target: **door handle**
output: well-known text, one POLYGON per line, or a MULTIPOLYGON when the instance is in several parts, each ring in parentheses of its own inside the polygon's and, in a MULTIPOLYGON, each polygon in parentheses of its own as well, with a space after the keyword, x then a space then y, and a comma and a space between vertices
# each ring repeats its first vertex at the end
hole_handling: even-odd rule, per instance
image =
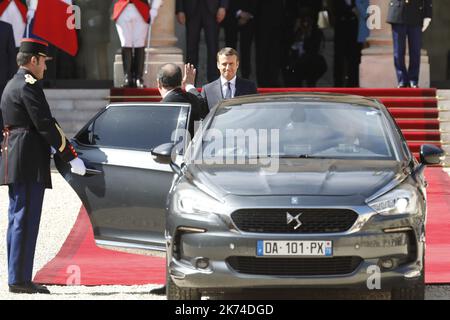
POLYGON ((86 172, 85 176, 89 176, 100 175, 104 173, 100 170, 92 169, 90 168, 86 168, 86 172))

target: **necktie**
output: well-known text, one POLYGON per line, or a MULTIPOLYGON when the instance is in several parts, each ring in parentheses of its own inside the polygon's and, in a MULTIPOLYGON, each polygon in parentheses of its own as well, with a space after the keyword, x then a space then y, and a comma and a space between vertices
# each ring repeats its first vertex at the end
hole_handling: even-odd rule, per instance
POLYGON ((227 82, 227 88, 225 96, 225 99, 231 99, 232 97, 231 83, 229 82, 227 82))

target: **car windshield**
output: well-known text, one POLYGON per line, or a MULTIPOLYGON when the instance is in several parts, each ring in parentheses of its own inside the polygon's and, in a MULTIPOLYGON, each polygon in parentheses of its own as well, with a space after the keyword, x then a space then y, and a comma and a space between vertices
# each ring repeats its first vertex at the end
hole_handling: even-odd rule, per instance
POLYGON ((269 103, 259 103, 238 105, 220 108, 214 116, 209 126, 203 135, 201 153, 203 158, 232 157, 258 158, 267 157, 296 158, 312 158, 379 159, 390 160, 395 159, 393 144, 385 116, 378 108, 342 103, 304 102, 281 102, 269 103))

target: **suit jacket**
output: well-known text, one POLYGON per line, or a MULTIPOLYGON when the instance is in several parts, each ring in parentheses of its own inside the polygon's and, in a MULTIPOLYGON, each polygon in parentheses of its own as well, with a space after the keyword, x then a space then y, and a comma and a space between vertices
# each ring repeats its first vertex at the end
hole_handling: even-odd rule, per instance
MULTIPOLYGON (((205 101, 210 111, 215 105, 216 105, 222 101, 224 97, 223 96, 221 82, 220 78, 206 85, 202 88, 201 96, 205 101)), ((238 77, 236 79, 236 86, 235 97, 240 96, 253 94, 257 94, 257 89, 255 83, 249 80, 238 77)), ((200 95, 197 90, 191 89, 189 92, 198 96, 200 95)))
POLYGON ((357 18, 357 17, 354 11, 353 11, 356 6, 356 4, 355 0, 352 0, 350 5, 349 6, 345 0, 333 0, 332 3, 333 7, 332 5, 333 15, 335 20, 335 24, 338 24, 343 21, 354 20, 358 19, 357 18))
POLYGON ((235 18, 236 16, 237 11, 241 10, 244 11, 248 12, 254 15, 256 13, 256 9, 257 1, 259 0, 230 0, 229 5, 227 16, 235 18))
POLYGON ((432 0, 390 0, 389 7, 387 22, 393 24, 403 24, 415 26, 423 26, 423 19, 427 17, 432 19, 432 0))
POLYGON ((2 145, 2 155, 0 165, 0 184, 23 183, 37 182, 44 183, 47 188, 51 188, 50 163, 50 146, 54 147, 57 155, 64 161, 68 162, 74 159, 77 155, 73 147, 67 139, 56 121, 52 116, 42 88, 31 73, 21 67, 5 88, 1 103, 1 110, 5 128, 5 136, 2 145))
MULTIPOLYGON (((15 41, 12 26, 6 22, 0 21, 0 101, 4 88, 9 80, 13 77, 17 69, 15 41)), ((3 122, 0 111, 0 130, 3 129, 3 122)), ((3 135, 0 133, 0 144, 3 139, 3 135)))
POLYGON ((194 135, 194 125, 195 121, 199 121, 205 117, 208 113, 208 108, 205 102, 200 98, 193 94, 188 92, 184 92, 181 88, 176 88, 170 92, 163 98, 161 102, 174 102, 187 103, 191 104, 191 112, 188 127, 189 132, 192 138, 194 135))
POLYGON ((211 14, 215 15, 220 7, 228 9, 229 0, 176 0, 176 13, 183 12, 187 15, 192 15, 199 10, 198 6, 202 3, 206 3, 207 7, 211 14))
POLYGON ((6 84, 14 75, 17 69, 16 56, 16 52, 14 36, 13 30, 12 26, 8 23, 0 21, 0 94, 6 84))
POLYGON ((148 23, 150 22, 150 13, 149 15, 150 8, 149 4, 147 0, 116 0, 118 1, 114 4, 112 18, 115 22, 117 20, 125 8, 129 3, 133 3, 145 21, 148 23))

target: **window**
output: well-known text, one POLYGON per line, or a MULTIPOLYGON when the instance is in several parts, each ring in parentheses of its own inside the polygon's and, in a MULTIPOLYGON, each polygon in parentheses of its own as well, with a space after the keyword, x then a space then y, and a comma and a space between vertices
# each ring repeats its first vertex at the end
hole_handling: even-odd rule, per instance
POLYGON ((382 113, 377 108, 340 103, 304 102, 280 102, 278 103, 260 103, 225 107, 218 110, 203 138, 203 157, 243 156, 251 158, 261 156, 272 156, 292 157, 311 156, 327 158, 366 159, 394 159, 392 142, 389 137, 382 113))
POLYGON ((112 106, 99 115, 88 127, 76 137, 81 143, 106 147, 146 150, 149 150, 161 144, 169 142, 174 142, 179 139, 172 138, 172 134, 178 130, 174 137, 180 137, 180 133, 183 134, 183 129, 186 129, 188 111, 188 107, 172 106, 163 105, 161 106, 112 106))

